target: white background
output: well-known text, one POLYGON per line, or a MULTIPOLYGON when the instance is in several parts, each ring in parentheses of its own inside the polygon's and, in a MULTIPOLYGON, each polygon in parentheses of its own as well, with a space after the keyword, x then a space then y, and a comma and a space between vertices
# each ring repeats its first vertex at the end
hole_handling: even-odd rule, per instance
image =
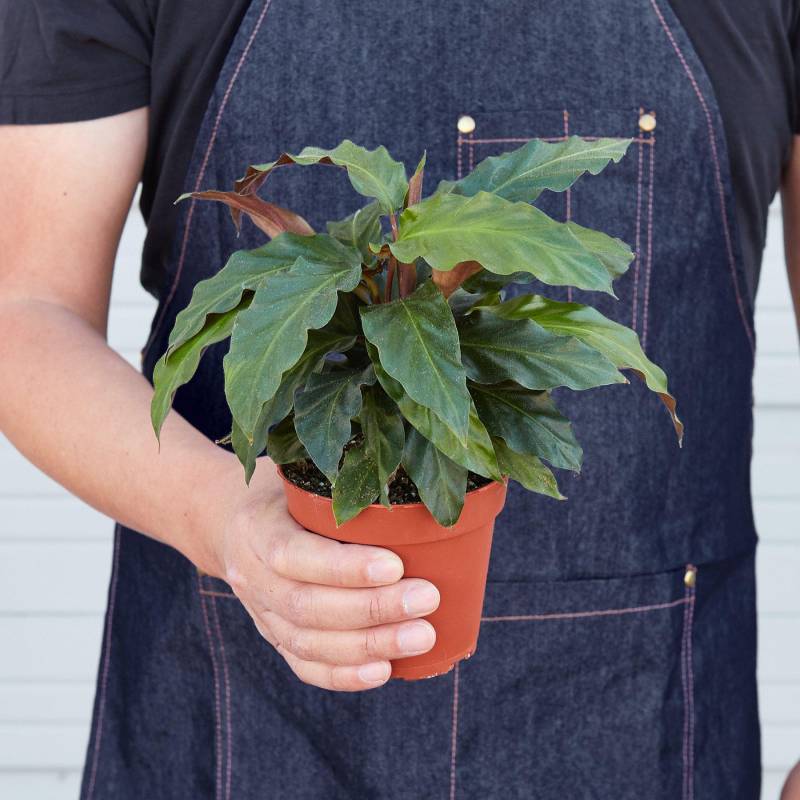
MULTIPOLYGON (((58 800, 77 797, 88 731, 111 558, 112 523, 71 496, 20 457, 5 439, 0 438, 0 735, 0 798, 11 800, 58 800)), ((760 649, 759 670, 762 710, 765 777, 764 798, 777 798, 782 777, 800 755, 800 443, 800 361, 784 268, 779 206, 775 205, 770 212, 770 230, 756 317, 759 343, 755 382, 756 416, 753 486, 758 527, 762 540, 759 557, 760 649)), ((137 209, 133 209, 124 235, 117 263, 111 309, 110 344, 136 365, 146 335, 155 304, 138 284, 139 258, 144 231, 137 209)))

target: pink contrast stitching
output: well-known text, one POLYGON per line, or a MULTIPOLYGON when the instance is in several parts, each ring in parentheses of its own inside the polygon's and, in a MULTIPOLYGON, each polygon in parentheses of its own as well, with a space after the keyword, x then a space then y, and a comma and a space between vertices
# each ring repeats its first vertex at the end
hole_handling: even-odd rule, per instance
POLYGON ((724 189, 722 181, 720 162, 712 117, 705 98, 687 61, 660 9, 656 0, 650 0, 651 5, 661 24, 690 81, 703 110, 705 116, 714 165, 717 188, 720 204, 723 228, 729 264, 737 303, 744 328, 752 351, 756 352, 754 338, 747 315, 742 294, 740 290, 728 221, 724 189))
POLYGON ((231 702, 231 686, 223 636, 219 620, 219 616, 216 604, 216 597, 211 598, 211 607, 214 619, 214 624, 220 648, 220 656, 222 661, 225 699, 226 755, 226 769, 225 796, 226 800, 230 800, 231 796, 232 772, 232 725, 231 702))
MULTIPOLYGON (((217 756, 216 763, 216 800, 222 800, 222 763, 223 759, 220 690, 218 667, 206 602, 202 591, 200 591, 200 601, 211 661, 215 693, 215 743, 217 756)), ((202 579, 198 574, 198 585, 202 579)))
POLYGON ((471 173, 474 169, 474 158, 475 154, 474 147, 474 141, 471 133, 468 140, 469 166, 469 170, 471 173))
POLYGON ((457 743, 458 723, 459 697, 459 662, 456 662, 454 671, 453 694, 452 712, 451 735, 450 785, 450 800, 455 800, 456 794, 456 774, 457 743))
MULTIPOLYGON (((508 137, 504 138, 473 138, 469 140, 459 138, 459 143, 464 143, 471 142, 473 145, 484 144, 525 143, 530 141, 532 137, 508 137)), ((558 136, 546 137, 535 137, 542 141, 553 142, 561 142, 566 141, 567 136, 562 135, 558 136)), ((637 142, 641 144, 653 144, 653 141, 648 137, 637 136, 632 138, 631 142, 637 142)), ((582 135, 580 138, 587 141, 595 141, 606 137, 595 135, 582 135)))
POLYGON ((199 593, 207 597, 217 598, 232 599, 238 599, 234 593, 203 589, 199 589, 199 593))
MULTIPOLYGON (((684 613, 684 621, 681 651, 681 676, 684 706, 683 743, 682 753, 683 761, 683 773, 682 796, 683 800, 694 800, 694 684, 692 643, 693 637, 692 633, 696 595, 696 583, 695 586, 687 586, 685 591, 686 607, 684 613)), ((697 568, 690 564, 685 569, 695 571, 695 582, 697 579, 697 568)))
MULTIPOLYGON (((641 140, 638 147, 637 197, 636 204, 636 225, 635 240, 636 256, 634 266, 634 280, 632 306, 632 323, 631 327, 636 330, 638 311, 638 297, 639 267, 641 259, 641 208, 642 192, 643 170, 643 154, 644 150, 641 140)), ((640 116, 645 112, 640 106, 639 112, 640 116)))
POLYGON ((92 765, 87 792, 87 800, 91 800, 95 788, 104 719, 111 652, 111 638, 112 634, 119 568, 119 557, 121 542, 121 531, 117 525, 115 532, 114 549, 112 565, 112 572, 109 604, 106 623, 102 673, 100 683, 100 692, 96 731, 92 757, 92 765))
MULTIPOLYGON (((200 169, 194 184, 193 191, 199 191, 206 171, 212 150, 216 141, 222 118, 225 111, 234 86, 272 1, 266 0, 227 86, 215 119, 210 138, 202 160, 200 169)), ((187 249, 189 236, 196 203, 196 199, 192 198, 187 215, 181 245, 179 259, 175 275, 167 297, 151 334, 143 350, 143 358, 147 355, 162 325, 168 309, 174 297, 181 276, 187 249)))
POLYGON ((460 180, 463 174, 463 157, 462 152, 463 140, 460 134, 457 138, 457 179, 460 180))
POLYGON ((482 617, 481 622, 543 621, 614 616, 673 608, 688 603, 689 599, 685 597, 674 601, 664 603, 625 608, 588 611, 544 614, 498 616, 482 617))
MULTIPOLYGON (((649 156, 648 210, 647 233, 647 263, 645 272, 644 303, 642 325, 642 348, 646 347, 647 342, 649 307, 650 291, 653 257, 653 219, 654 197, 654 173, 655 147, 651 147, 649 156)), ((654 142, 656 137, 652 137, 654 142)))

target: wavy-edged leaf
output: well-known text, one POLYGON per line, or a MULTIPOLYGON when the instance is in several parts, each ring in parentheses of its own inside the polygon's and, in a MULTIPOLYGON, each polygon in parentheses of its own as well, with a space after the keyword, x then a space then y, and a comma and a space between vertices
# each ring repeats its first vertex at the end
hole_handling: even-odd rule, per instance
POLYGON ((679 440, 683 437, 683 424, 677 416, 675 398, 669 393, 667 377, 661 368, 648 359, 641 346, 638 335, 631 329, 607 318, 594 308, 580 304, 559 302, 537 295, 521 295, 492 308, 492 312, 500 314, 508 319, 530 319, 548 330, 561 335, 574 337, 601 353, 620 369, 630 369, 644 380, 649 389, 659 395, 669 412, 679 440))
POLYGON ((178 313, 169 340, 169 351, 173 350, 202 329, 209 314, 223 313, 238 305, 245 291, 252 290, 267 276, 290 268, 300 256, 313 263, 333 263, 339 265, 350 265, 360 262, 360 256, 355 249, 346 246, 327 235, 302 236, 291 233, 284 233, 256 250, 234 252, 223 268, 212 277, 196 284, 189 304, 178 313))
POLYGON ((175 393, 179 387, 189 382, 197 370, 201 358, 208 346, 227 339, 231 334, 237 315, 249 306, 252 298, 248 296, 236 307, 222 314, 211 315, 206 319, 205 327, 170 353, 161 357, 155 366, 153 376, 154 392, 151 403, 151 420, 156 436, 160 438, 160 431, 172 403, 175 393))
POLYGON ((618 163, 628 149, 632 139, 608 138, 587 141, 575 135, 559 142, 547 142, 540 139, 533 139, 516 149, 497 156, 491 156, 480 162, 472 172, 458 182, 440 185, 441 190, 469 196, 475 195, 480 191, 490 192, 511 201, 533 202, 545 189, 560 192, 573 185, 577 179, 587 172, 595 176, 612 162, 618 163))
POLYGON ((492 437, 501 437, 517 453, 535 455, 556 467, 579 471, 582 458, 582 450, 575 437, 568 419, 560 413, 547 392, 534 392, 511 382, 502 384, 486 385, 470 383, 470 390, 480 417, 492 437))
POLYGON ((450 528, 457 522, 463 508, 467 484, 467 469, 454 462, 435 447, 428 439, 412 428, 408 435, 402 461, 404 468, 416 486, 422 501, 440 525, 450 528))
POLYGON ((290 270, 273 274, 259 285, 249 308, 238 315, 231 338, 231 346, 223 361, 226 397, 233 416, 245 434, 251 439, 263 405, 278 392, 283 373, 297 363, 306 348, 309 330, 323 327, 332 317, 337 307, 338 292, 353 290, 361 278, 360 258, 352 265, 314 264, 300 257, 290 270))
POLYGON ((470 399, 466 386, 466 375, 461 362, 457 330, 452 313, 445 299, 431 281, 425 283, 409 296, 389 303, 362 307, 360 311, 364 333, 368 341, 377 348, 381 364, 388 374, 401 383, 406 394, 418 403, 432 410, 453 432, 465 444, 468 432, 470 399))
POLYGON ((275 463, 280 465, 294 463, 310 457, 299 438, 296 431, 293 416, 288 416, 269 431, 267 448, 270 457, 275 463))
POLYGON ((362 407, 361 384, 373 383, 375 379, 373 370, 371 366, 364 370, 341 369, 310 376, 303 390, 298 393, 295 399, 294 427, 300 440, 316 465, 331 482, 335 482, 344 447, 351 437, 351 419, 358 415, 362 407))
POLYGON ((446 271, 463 262, 475 261, 491 272, 508 275, 521 271, 528 272, 545 283, 553 285, 570 285, 582 289, 603 291, 613 294, 609 273, 597 256, 586 250, 565 224, 554 221, 540 210, 528 204, 511 202, 490 193, 480 192, 472 197, 450 194, 436 194, 401 213, 398 240, 389 243, 390 250, 400 261, 411 262, 422 257, 433 269, 446 271))
POLYGON ((462 358, 468 377, 481 384, 493 384, 511 380, 529 389, 544 390, 565 386, 577 391, 627 381, 607 357, 573 337, 565 337, 549 331, 529 319, 512 320, 503 318, 490 310, 477 310, 465 317, 458 323, 462 358))
POLYGON ((342 243, 358 249, 365 263, 371 263, 376 259, 369 247, 371 243, 380 242, 382 238, 381 217, 381 212, 378 202, 373 202, 355 212, 342 220, 327 223, 328 233, 342 243))
POLYGON ((378 362, 373 364, 379 381, 386 392, 395 402, 404 418, 417 430, 453 461, 478 474, 497 480, 501 478, 494 450, 489 435, 479 417, 473 402, 470 403, 468 439, 465 445, 431 410, 415 402, 403 390, 401 385, 385 372, 378 362))
POLYGON ((274 397, 262 407, 251 440, 243 433, 234 418, 232 428, 232 443, 234 451, 245 469, 245 477, 248 485, 256 466, 256 460, 266 449, 270 457, 277 463, 289 463, 277 460, 279 456, 270 449, 269 429, 287 416, 293 408, 296 391, 304 385, 311 374, 321 368, 328 353, 344 353, 351 348, 357 339, 346 319, 349 312, 342 312, 343 302, 348 295, 342 296, 336 314, 324 329, 309 331, 307 346, 297 363, 282 375, 280 385, 274 397))
POLYGON ((362 446, 351 448, 346 452, 338 478, 332 489, 332 506, 337 526, 341 525, 353 518, 365 508, 372 504, 379 494, 380 488, 377 465, 362 446))
POLYGON ((531 283, 531 273, 523 272, 516 272, 509 275, 498 275, 483 269, 467 279, 461 286, 463 290, 472 294, 476 294, 499 291, 511 283, 531 283))
POLYGON ((289 210, 266 201, 255 195, 242 195, 233 191, 206 190, 182 194, 175 202, 190 198, 220 202, 228 206, 233 221, 238 232, 241 225, 241 213, 245 213, 257 227, 270 237, 273 238, 284 232, 291 232, 301 235, 311 235, 315 232, 308 222, 299 215, 289 210))
POLYGON ((285 153, 273 162, 250 166, 243 178, 236 182, 236 191, 242 194, 251 194, 257 190, 275 167, 286 164, 295 164, 303 166, 317 164, 331 164, 346 168, 351 183, 358 193, 377 200, 383 213, 388 213, 402 206, 408 187, 404 164, 393 159, 383 145, 370 151, 345 139, 333 149, 306 147, 298 154, 285 153))
POLYGON ((572 221, 567 221, 565 225, 582 246, 602 263, 612 281, 617 279, 626 272, 634 257, 634 253, 626 243, 616 237, 612 237, 602 232, 581 226, 572 221))
POLYGON ((526 489, 560 500, 566 499, 559 490, 556 479, 552 472, 537 456, 530 454, 521 454, 514 451, 500 437, 493 437, 493 442, 501 472, 505 475, 521 484, 526 489))
POLYGON ((359 420, 364 438, 365 451, 375 464, 380 488, 380 502, 389 508, 388 485, 401 461, 405 440, 405 431, 402 417, 396 404, 377 386, 365 387, 363 394, 363 406, 359 416, 359 420))

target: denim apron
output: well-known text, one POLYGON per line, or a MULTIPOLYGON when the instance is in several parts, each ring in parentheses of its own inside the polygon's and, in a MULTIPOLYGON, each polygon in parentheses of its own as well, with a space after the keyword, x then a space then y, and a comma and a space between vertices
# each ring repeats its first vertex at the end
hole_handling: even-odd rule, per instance
MULTIPOLYGON (((185 188, 229 187, 245 166, 309 144, 332 146, 347 137, 370 148, 381 143, 411 166, 427 148, 426 190, 470 170, 478 161, 534 138, 629 136, 634 140, 624 161, 560 194, 544 194, 540 204, 550 215, 601 229, 632 244, 638 258, 616 286, 618 298, 548 288, 551 297, 587 301, 637 330, 650 356, 666 369, 688 433, 680 451, 668 417, 639 382, 559 397, 585 449, 581 475, 561 475, 564 504, 513 487, 496 529, 478 651, 446 676, 354 694, 331 693, 302 684, 258 633, 226 583, 199 574, 181 555, 133 531, 118 529, 92 731, 82 791, 85 800, 168 798, 192 800, 543 798, 755 800, 760 792, 760 751, 755 679, 754 534, 749 485, 754 341, 751 304, 745 293, 724 132, 709 79, 666 0, 489 0, 412 0, 253 0, 230 51, 196 140, 185 188), (476 121, 472 133, 460 133, 456 123, 464 114, 476 121)), ((237 240, 225 207, 187 202, 182 208, 160 303, 143 359, 147 376, 164 349, 175 315, 188 301, 194 284, 217 271, 232 251, 264 241, 252 225, 237 240)), ((305 215, 317 229, 361 204, 339 170, 324 168, 280 169, 266 187, 266 196, 305 215)), ((231 426, 222 391, 222 345, 207 352, 195 380, 177 393, 176 409, 210 438, 225 436, 231 426)))

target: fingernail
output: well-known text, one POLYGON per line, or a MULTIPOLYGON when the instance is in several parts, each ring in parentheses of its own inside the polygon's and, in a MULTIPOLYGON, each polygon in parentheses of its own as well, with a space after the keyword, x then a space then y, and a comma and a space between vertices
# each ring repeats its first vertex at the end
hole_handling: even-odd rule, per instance
POLYGON ((358 674, 361 681, 372 684, 385 682, 389 677, 391 666, 386 662, 375 662, 363 665, 358 670, 358 674))
POLYGON ((402 577, 403 569, 402 561, 398 557, 392 556, 382 556, 370 562, 367 569, 369 581, 376 583, 387 583, 397 581, 402 577))
POLYGON ((417 586, 408 590, 405 594, 403 600, 404 611, 408 615, 413 615, 433 612, 437 608, 439 601, 439 594, 435 587, 428 585, 426 586, 417 586))
POLYGON ((408 655, 413 655, 423 653, 429 651, 435 642, 435 633, 430 625, 422 622, 419 622, 403 626, 398 630, 397 637, 398 645, 401 651, 408 655))

